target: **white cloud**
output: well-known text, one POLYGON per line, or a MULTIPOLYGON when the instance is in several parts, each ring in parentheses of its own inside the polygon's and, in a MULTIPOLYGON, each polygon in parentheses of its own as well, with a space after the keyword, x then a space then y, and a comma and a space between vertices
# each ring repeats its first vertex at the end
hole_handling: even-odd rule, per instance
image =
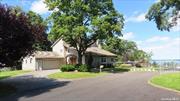
POLYGON ((122 39, 127 39, 125 40, 132 39, 134 38, 134 33, 133 32, 129 32, 124 34, 123 35, 122 39))
MULTIPOLYGON (((155 59, 179 59, 180 57, 180 38, 170 38, 169 36, 169 40, 164 43, 158 44, 161 40, 157 41, 156 39, 156 43, 150 43, 149 41, 149 43, 146 41, 142 41, 144 42, 138 45, 140 49, 142 49, 147 52, 152 52, 153 54, 152 58, 155 59)), ((164 38, 165 40, 167 39, 165 38, 164 38)))
POLYGON ((146 21, 145 17, 146 13, 142 13, 138 14, 137 13, 136 11, 135 15, 131 16, 132 17, 128 17, 124 20, 127 22, 142 22, 146 21))
POLYGON ((165 41, 169 41, 171 39, 169 37, 165 36, 154 36, 154 37, 147 39, 146 42, 152 42, 165 41))
POLYGON ((35 12, 40 14, 44 14, 49 12, 47 7, 45 3, 43 2, 46 0, 37 0, 33 2, 30 8, 30 10, 34 11, 35 12))

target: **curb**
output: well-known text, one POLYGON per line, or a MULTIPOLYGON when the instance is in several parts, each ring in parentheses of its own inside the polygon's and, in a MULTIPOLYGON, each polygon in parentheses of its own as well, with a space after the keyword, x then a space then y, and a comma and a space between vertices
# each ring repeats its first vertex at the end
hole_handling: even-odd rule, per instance
POLYGON ((166 90, 174 92, 180 94, 180 91, 174 89, 168 88, 158 85, 155 84, 150 81, 152 79, 148 80, 148 84, 154 87, 166 90))
POLYGON ((156 72, 156 70, 154 69, 149 69, 139 68, 137 69, 130 69, 131 72, 156 72))

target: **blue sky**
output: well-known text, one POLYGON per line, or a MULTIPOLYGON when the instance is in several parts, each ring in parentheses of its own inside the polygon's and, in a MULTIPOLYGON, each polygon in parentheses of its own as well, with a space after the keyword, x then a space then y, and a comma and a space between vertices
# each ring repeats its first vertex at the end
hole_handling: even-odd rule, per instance
MULTIPOLYGON (((147 12, 149 8, 153 3, 158 2, 158 0, 113 0, 114 4, 115 7, 118 12, 124 15, 125 21, 125 25, 123 31, 123 38, 129 40, 135 41, 140 49, 141 49, 147 52, 152 52, 153 54, 152 58, 155 59, 180 59, 180 19, 177 21, 179 21, 178 25, 173 28, 172 28, 170 32, 164 31, 160 31, 156 28, 156 24, 154 22, 150 22, 146 20, 144 16, 147 12)), ((2 0, 1 3, 14 6, 17 5, 23 8, 24 11, 28 11, 31 10, 35 12, 40 14, 41 16, 45 18, 49 16, 51 14, 50 13, 43 2, 45 0, 2 0)))

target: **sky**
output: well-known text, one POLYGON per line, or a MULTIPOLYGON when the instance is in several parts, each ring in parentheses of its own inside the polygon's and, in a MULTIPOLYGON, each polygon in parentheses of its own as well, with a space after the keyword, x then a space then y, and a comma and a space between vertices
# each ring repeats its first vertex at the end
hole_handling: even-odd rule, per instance
MULTIPOLYGON (((159 31, 156 26, 155 22, 151 21, 152 22, 145 20, 145 15, 150 7, 153 3, 158 2, 158 0, 113 0, 114 6, 116 10, 124 16, 125 20, 125 25, 123 31, 123 39, 132 40, 130 41, 135 41, 139 49, 141 49, 149 53, 152 52, 153 56, 152 55, 152 59, 180 59, 180 18, 178 24, 169 31, 171 32, 163 31, 159 31)), ((44 18, 47 18, 51 13, 43 2, 45 0, 1 0, 0 3, 5 4, 13 6, 18 6, 22 7, 23 10, 27 12, 27 11, 31 10, 39 14, 44 18)))

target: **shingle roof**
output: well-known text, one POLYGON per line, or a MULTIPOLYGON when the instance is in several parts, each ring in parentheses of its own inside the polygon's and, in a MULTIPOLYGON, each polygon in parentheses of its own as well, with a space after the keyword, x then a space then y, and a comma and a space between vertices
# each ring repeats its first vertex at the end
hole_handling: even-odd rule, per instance
MULTIPOLYGON (((88 53, 89 52, 94 53, 98 55, 107 56, 118 56, 110 52, 100 48, 96 45, 97 46, 93 46, 93 44, 91 47, 87 48, 86 52, 88 53)), ((65 41, 63 41, 63 45, 66 47, 70 47, 69 43, 68 45, 65 41)), ((50 47, 52 47, 60 41, 62 39, 57 39, 59 40, 56 40, 52 46, 50 47)), ((74 49, 76 48, 72 47, 70 48, 74 49)))
POLYGON ((37 58, 64 58, 64 57, 54 52, 48 51, 36 51, 33 55, 37 58))
POLYGON ((87 48, 86 52, 88 53, 89 52, 94 53, 98 55, 109 56, 116 56, 116 55, 110 52, 100 48, 96 47, 90 47, 88 48, 87 48))

